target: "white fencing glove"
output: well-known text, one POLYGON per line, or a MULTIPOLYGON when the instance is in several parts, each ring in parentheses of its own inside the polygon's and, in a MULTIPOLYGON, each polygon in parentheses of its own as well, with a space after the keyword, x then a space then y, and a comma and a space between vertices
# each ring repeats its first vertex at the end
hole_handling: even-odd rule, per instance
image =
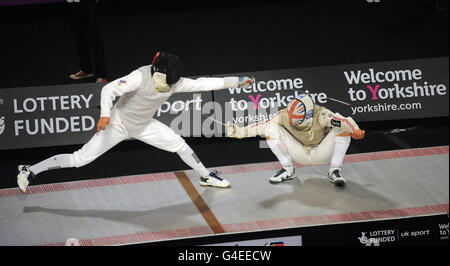
POLYGON ((255 80, 254 77, 239 77, 238 80, 238 87, 243 88, 248 88, 253 84, 255 80))
POLYGON ((240 139, 245 137, 244 131, 243 128, 239 127, 235 124, 230 122, 228 122, 225 124, 226 132, 226 137, 235 138, 236 138, 240 139))

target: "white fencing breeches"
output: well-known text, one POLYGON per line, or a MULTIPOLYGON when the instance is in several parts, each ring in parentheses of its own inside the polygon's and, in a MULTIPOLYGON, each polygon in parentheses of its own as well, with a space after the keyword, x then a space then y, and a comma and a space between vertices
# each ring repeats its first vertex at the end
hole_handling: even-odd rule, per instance
MULTIPOLYGON (((43 171, 59 168, 76 167, 81 167, 90 163, 110 149, 125 139, 134 138, 163 150, 171 152, 186 151, 187 145, 182 137, 174 132, 171 128, 153 118, 152 121, 148 124, 144 130, 138 133, 130 134, 120 122, 114 121, 105 127, 105 129, 96 134, 80 149, 71 154, 60 154, 49 158, 41 162, 30 167, 30 169, 34 174, 38 174, 43 171)), ((201 167, 197 164, 193 166, 200 170, 203 175, 206 170, 202 171, 201 167)), ((192 156, 192 152, 188 154, 192 156)), ((184 160, 190 162, 192 160, 184 160)), ((196 162, 199 160, 193 160, 196 162)))
POLYGON ((288 157, 295 162, 302 165, 317 165, 328 164, 331 162, 332 167, 338 168, 342 165, 345 155, 350 143, 351 139, 350 137, 344 137, 336 136, 337 130, 332 129, 319 145, 310 150, 309 154, 304 150, 303 144, 294 137, 283 127, 278 125, 274 130, 279 131, 275 134, 280 142, 282 142, 287 149, 286 157, 288 157))

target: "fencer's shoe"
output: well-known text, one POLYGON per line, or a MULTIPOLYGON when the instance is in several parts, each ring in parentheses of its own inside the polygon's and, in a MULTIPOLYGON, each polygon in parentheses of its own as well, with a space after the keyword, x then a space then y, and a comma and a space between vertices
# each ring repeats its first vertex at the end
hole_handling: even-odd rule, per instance
POLYGON ((206 178, 202 177, 201 176, 199 183, 203 186, 210 186, 222 188, 226 188, 230 187, 230 182, 218 176, 220 173, 219 171, 215 170, 213 170, 206 178))
POLYGON ((271 177, 270 176, 269 182, 272 184, 278 184, 287 180, 293 179, 295 176, 295 169, 293 168, 288 170, 283 167, 283 168, 278 171, 271 177))
POLYGON ((346 185, 346 181, 342 175, 341 173, 341 169, 337 168, 333 168, 329 170, 328 176, 331 182, 335 184, 337 186, 344 186, 346 185))
POLYGON ((74 74, 71 74, 69 77, 74 80, 78 80, 82 79, 89 78, 93 77, 93 73, 85 73, 84 71, 80 70, 80 71, 74 74))
POLYGON ((31 180, 35 177, 34 173, 29 170, 30 165, 19 165, 18 168, 17 182, 20 190, 23 192, 25 192, 31 180))

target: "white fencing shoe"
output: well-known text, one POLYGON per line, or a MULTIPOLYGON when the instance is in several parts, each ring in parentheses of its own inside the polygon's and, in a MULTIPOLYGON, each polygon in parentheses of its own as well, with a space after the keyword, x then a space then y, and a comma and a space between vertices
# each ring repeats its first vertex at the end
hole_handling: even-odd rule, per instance
POLYGON ((335 184, 337 186, 344 186, 346 185, 346 181, 342 175, 341 173, 341 169, 337 168, 331 168, 328 174, 328 176, 331 182, 335 184))
POLYGON ((20 190, 23 192, 25 192, 30 182, 34 177, 35 176, 29 169, 29 165, 19 165, 18 168, 17 182, 20 190))
POLYGON ((293 179, 295 176, 295 170, 296 169, 292 168, 292 171, 289 171, 284 168, 282 168, 282 169, 276 172, 276 174, 271 177, 270 176, 269 182, 272 184, 278 184, 287 180, 293 179))
POLYGON ((226 180, 218 176, 221 173, 218 171, 214 170, 205 178, 201 177, 199 181, 200 185, 205 186, 210 186, 222 188, 226 188, 230 187, 230 183, 226 180))

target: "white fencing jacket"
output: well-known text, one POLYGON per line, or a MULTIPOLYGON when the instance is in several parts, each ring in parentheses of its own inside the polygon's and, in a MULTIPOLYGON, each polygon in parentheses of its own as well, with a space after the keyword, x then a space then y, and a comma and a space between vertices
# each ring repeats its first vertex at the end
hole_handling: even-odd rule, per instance
POLYGON ((157 92, 150 70, 152 65, 148 65, 139 68, 126 76, 113 81, 103 87, 101 93, 101 117, 111 117, 112 114, 117 113, 122 123, 127 130, 136 132, 142 130, 152 120, 155 113, 158 109, 173 93, 186 92, 193 92, 217 90, 238 86, 238 77, 214 78, 203 78, 193 79, 181 77, 177 83, 173 84, 168 92, 157 92), (121 96, 115 105, 113 104, 114 98, 121 96))

